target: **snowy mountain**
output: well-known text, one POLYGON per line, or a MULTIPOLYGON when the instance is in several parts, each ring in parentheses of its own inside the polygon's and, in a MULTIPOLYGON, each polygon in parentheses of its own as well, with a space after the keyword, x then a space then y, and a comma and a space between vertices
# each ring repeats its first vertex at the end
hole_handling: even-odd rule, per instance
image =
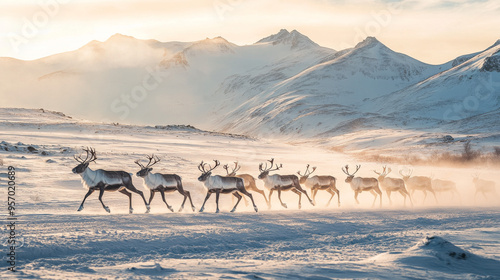
POLYGON ((444 121, 461 120, 500 109, 500 41, 497 41, 494 45, 446 71, 439 73, 409 87, 380 98, 376 102, 381 108, 380 112, 408 119, 421 118, 430 118, 444 121))
POLYGON ((19 107, 46 108, 97 121, 117 122, 137 124, 191 124, 205 129, 267 137, 281 137, 298 141, 311 140, 329 145, 344 135, 382 129, 403 129, 424 134, 432 130, 467 131, 471 133, 483 131, 484 126, 478 116, 494 115, 500 107, 499 96, 499 41, 484 51, 462 56, 441 65, 430 65, 392 50, 373 37, 368 37, 353 48, 337 51, 320 46, 299 32, 282 30, 250 45, 238 46, 221 37, 209 38, 193 42, 161 42, 154 40, 141 40, 128 36, 117 34, 103 42, 93 41, 77 50, 30 61, 23 61, 10 58, 0 58, 0 93, 17 98, 4 98, 4 107, 19 107), (468 127, 457 127, 458 121, 468 127))
POLYGON ((371 109, 371 104, 368 100, 402 89, 443 70, 443 66, 434 66, 423 63, 405 55, 392 51, 373 37, 369 37, 354 48, 333 54, 327 61, 312 66, 288 79, 282 79, 264 89, 249 90, 248 96, 252 97, 244 102, 234 110, 221 118, 219 129, 226 131, 236 131, 240 133, 260 133, 268 136, 278 131, 282 134, 288 134, 292 133, 314 137, 331 130, 344 121, 363 116, 367 117, 371 109))

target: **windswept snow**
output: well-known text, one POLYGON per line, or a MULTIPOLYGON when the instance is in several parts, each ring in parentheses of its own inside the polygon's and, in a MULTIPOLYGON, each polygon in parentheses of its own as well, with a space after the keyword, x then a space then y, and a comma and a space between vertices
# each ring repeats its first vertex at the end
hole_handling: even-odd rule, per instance
MULTIPOLYGON (((389 205, 385 193, 382 208, 370 208, 373 197, 367 192, 359 196, 361 205, 354 204, 353 193, 339 167, 347 164, 361 164, 360 176, 375 176, 372 170, 380 168, 380 164, 360 161, 341 153, 305 146, 294 146, 274 140, 260 140, 237 135, 209 132, 183 126, 170 128, 99 123, 72 118, 57 112, 21 109, 0 109, 0 142, 9 150, 0 149, 1 167, 0 182, 5 182, 5 166, 14 165, 17 171, 18 233, 22 247, 18 249, 18 279, 84 279, 107 278, 128 279, 193 278, 336 279, 340 278, 399 279, 431 278, 448 279, 495 279, 500 277, 500 247, 499 243, 500 217, 498 198, 475 196, 471 175, 479 171, 474 169, 433 168, 414 166, 414 175, 432 175, 436 178, 454 180, 462 197, 461 201, 443 194, 438 195, 439 205, 429 198, 424 202, 421 192, 413 195, 414 207, 403 207, 403 197, 392 194, 393 206, 389 205), (259 213, 255 213, 250 205, 240 204, 236 213, 228 213, 233 204, 229 196, 221 195, 221 213, 215 215, 215 202, 213 196, 207 203, 205 213, 191 212, 188 206, 182 213, 171 213, 158 196, 153 201, 151 214, 144 214, 146 209, 138 195, 133 195, 134 214, 128 214, 128 199, 120 193, 106 193, 102 199, 111 209, 111 214, 105 213, 95 194, 89 197, 82 212, 76 211, 85 193, 78 175, 70 172, 77 163, 72 156, 82 152, 82 146, 91 146, 97 149, 97 161, 89 166, 93 169, 124 170, 134 174, 139 169, 134 161, 154 152, 162 160, 154 166, 154 172, 177 173, 182 177, 185 189, 191 192, 195 206, 199 209, 205 196, 205 190, 197 178, 200 174, 197 167, 200 161, 220 160, 223 164, 238 161, 242 167, 241 172, 258 176, 258 164, 272 158, 284 165, 279 174, 293 174, 309 163, 317 167, 316 174, 335 175, 341 196, 341 206, 324 207, 330 195, 319 190, 315 208, 304 201, 302 210, 297 210, 297 194, 284 192, 282 198, 290 207, 283 209, 274 195, 272 209, 268 210, 262 197, 254 194, 259 213), (48 154, 27 150, 28 145, 48 154)), ((497 169, 480 169, 481 178, 498 181, 497 169)), ((167 201, 177 209, 183 199, 179 193, 166 194, 167 201)), ((2 279, 13 276, 6 269, 6 263, 2 261, 0 275, 2 279)), ((134 185, 142 189, 142 179, 133 176, 134 185)), ((213 173, 224 175, 225 170, 217 169, 213 173)), ((263 189, 262 181, 257 179, 257 187, 263 189)), ((2 187, 0 194, 6 198, 6 189, 2 187)), ((410 167, 391 165, 396 170, 410 167)))

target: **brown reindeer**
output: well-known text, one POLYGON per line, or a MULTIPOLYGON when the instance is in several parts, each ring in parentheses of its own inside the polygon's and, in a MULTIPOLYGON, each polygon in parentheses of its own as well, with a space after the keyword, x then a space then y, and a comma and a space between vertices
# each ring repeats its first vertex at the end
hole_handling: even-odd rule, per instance
POLYGON ((316 203, 315 199, 316 193, 317 195, 318 190, 324 190, 331 194, 331 196, 326 206, 330 206, 329 205, 336 192, 338 199, 338 205, 340 208, 340 193, 336 186, 336 178, 332 176, 320 176, 316 175, 312 177, 308 177, 317 169, 314 166, 310 172, 309 169, 310 165, 308 164, 305 171, 303 175, 299 171, 297 172, 300 177, 299 182, 300 184, 304 184, 307 188, 311 189, 313 202, 316 203))
MULTIPOLYGON (((226 171, 227 175, 225 176, 230 177, 235 177, 242 178, 244 182, 245 189, 248 191, 252 191, 262 194, 266 202, 266 206, 268 204, 268 200, 266 196, 264 191, 257 188, 256 184, 255 179, 252 175, 248 174, 238 174, 237 176, 236 172, 242 167, 237 163, 239 162, 234 162, 234 167, 230 173, 229 169, 229 165, 224 165, 223 167, 226 171)), ((247 200, 243 197, 246 205, 248 205, 248 204, 247 200)))

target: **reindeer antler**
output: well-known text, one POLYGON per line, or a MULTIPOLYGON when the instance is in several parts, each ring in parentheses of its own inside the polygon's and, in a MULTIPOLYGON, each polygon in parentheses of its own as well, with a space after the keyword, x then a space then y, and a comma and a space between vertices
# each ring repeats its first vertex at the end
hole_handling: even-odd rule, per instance
POLYGON ((81 157, 81 155, 78 156, 74 155, 74 159, 79 162, 82 163, 89 163, 95 161, 97 158, 95 149, 87 147, 87 148, 82 149, 86 152, 86 158, 84 161, 81 157))

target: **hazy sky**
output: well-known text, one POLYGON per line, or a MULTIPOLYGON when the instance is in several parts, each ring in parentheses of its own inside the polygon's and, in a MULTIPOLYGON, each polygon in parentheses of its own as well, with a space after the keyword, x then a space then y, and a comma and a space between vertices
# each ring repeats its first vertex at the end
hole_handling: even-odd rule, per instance
POLYGON ((13 57, 23 59, 33 59, 56 53, 77 49, 92 40, 104 41, 116 32, 142 39, 156 39, 162 41, 194 41, 210 37, 221 36, 238 45, 251 44, 284 28, 290 31, 295 29, 309 37, 320 45, 338 50, 351 47, 367 36, 374 36, 393 50, 404 53, 427 63, 443 63, 460 55, 485 49, 500 38, 500 0, 403 1, 325 0, 170 0, 18 0, 1 0, 0 5, 0 56, 13 57))

